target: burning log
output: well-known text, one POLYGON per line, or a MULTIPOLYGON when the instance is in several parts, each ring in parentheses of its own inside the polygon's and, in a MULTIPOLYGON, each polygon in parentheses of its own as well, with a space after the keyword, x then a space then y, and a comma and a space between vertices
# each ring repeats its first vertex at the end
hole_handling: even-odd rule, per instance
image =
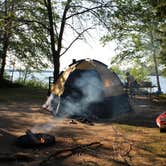
POLYGON ((25 133, 31 138, 33 142, 37 144, 40 143, 40 139, 39 141, 35 134, 30 131, 32 130, 27 129, 25 133))
MULTIPOLYGON (((72 120, 70 121, 71 124, 74 124, 75 123, 75 120, 81 123, 83 123, 88 125, 92 125, 93 127, 94 124, 91 119, 83 116, 79 116, 79 115, 72 115, 70 118, 72 118, 72 120), (73 120, 74 119, 74 120, 73 120)), ((93 116, 93 119, 96 119, 96 117, 93 116)))
POLYGON ((26 135, 23 135, 18 138, 16 142, 17 145, 25 148, 33 148, 41 146, 47 146, 51 145, 55 143, 55 137, 52 135, 47 134, 43 133, 32 133, 32 131, 28 129, 26 132, 26 135))
POLYGON ((84 123, 88 125, 92 125, 93 127, 94 123, 90 120, 89 119, 82 117, 77 118, 79 119, 75 119, 81 123, 84 123))
POLYGON ((69 123, 72 124, 77 124, 77 122, 72 119, 69 123))
POLYGON ((81 123, 85 123, 90 125, 94 125, 94 123, 90 120, 86 118, 84 118, 80 119, 80 121, 81 123))

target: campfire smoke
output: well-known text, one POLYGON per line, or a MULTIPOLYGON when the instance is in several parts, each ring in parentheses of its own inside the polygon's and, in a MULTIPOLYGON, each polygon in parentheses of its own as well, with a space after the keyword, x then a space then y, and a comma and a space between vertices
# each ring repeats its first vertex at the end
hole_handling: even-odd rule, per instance
POLYGON ((39 138, 30 130, 28 129, 26 132, 26 133, 34 143, 39 144, 40 143, 44 144, 45 143, 45 139, 43 137, 39 137, 39 138))
POLYGON ((66 81, 64 87, 64 91, 62 95, 58 96, 52 93, 48 98, 46 103, 42 106, 52 112, 55 116, 64 117, 71 117, 75 116, 75 117, 79 116, 87 118, 91 117, 112 118, 116 117, 123 113, 131 111, 128 100, 128 97, 126 93, 121 90, 123 90, 118 79, 112 80, 107 79, 102 81, 98 72, 94 70, 74 70, 70 75, 66 81))
POLYGON ((103 84, 100 78, 99 77, 97 72, 93 71, 89 72, 84 72, 79 75, 79 77, 73 78, 74 77, 69 78, 69 80, 65 85, 65 89, 64 93, 61 97, 61 98, 52 93, 48 98, 46 102, 43 106, 45 108, 53 112, 54 115, 57 115, 59 112, 58 110, 60 110, 60 115, 67 116, 77 115, 82 116, 87 116, 89 113, 88 108, 91 102, 92 103, 102 101, 104 97, 103 84))
POLYGON ((28 129, 26 132, 27 135, 31 137, 30 138, 34 141, 32 142, 39 143, 39 141, 35 135, 34 135, 32 131, 28 129))
POLYGON ((32 128, 31 129, 31 130, 33 133, 40 132, 48 133, 52 131, 56 126, 54 123, 56 122, 51 122, 44 124, 36 125, 32 128))

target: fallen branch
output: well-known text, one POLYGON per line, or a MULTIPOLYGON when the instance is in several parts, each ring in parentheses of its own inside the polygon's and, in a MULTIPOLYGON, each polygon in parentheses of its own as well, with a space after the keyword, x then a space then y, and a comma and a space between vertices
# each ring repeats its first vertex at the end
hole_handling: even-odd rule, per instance
POLYGON ((68 157, 77 153, 79 153, 83 152, 88 148, 96 149, 97 148, 103 145, 99 142, 91 142, 93 143, 82 145, 80 145, 72 148, 64 149, 57 151, 51 154, 45 159, 39 163, 39 166, 45 166, 46 162, 48 161, 52 158, 54 158, 61 155, 61 157, 68 157), (67 154, 63 156, 62 156, 63 154, 67 154))
POLYGON ((117 131, 115 127, 112 126, 113 131, 114 129, 115 137, 116 142, 115 140, 113 146, 114 155, 113 160, 116 157, 118 157, 124 160, 125 164, 128 166, 130 166, 130 164, 128 160, 132 161, 131 160, 130 152, 133 150, 133 144, 132 140, 129 140, 124 136, 125 135, 117 131), (122 148, 125 143, 128 147, 126 150, 125 146, 122 150, 122 148))

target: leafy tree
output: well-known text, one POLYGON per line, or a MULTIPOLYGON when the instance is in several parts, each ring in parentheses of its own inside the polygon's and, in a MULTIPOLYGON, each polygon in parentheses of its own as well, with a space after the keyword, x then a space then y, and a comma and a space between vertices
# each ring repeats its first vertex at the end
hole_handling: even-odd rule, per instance
POLYGON ((46 8, 48 13, 50 38, 52 54, 52 58, 54 66, 54 83, 58 77, 59 73, 60 63, 60 57, 66 53, 72 46, 77 40, 87 39, 85 37, 88 32, 102 21, 100 14, 104 10, 109 9, 110 11, 109 7, 113 7, 112 3, 107 0, 103 1, 104 0, 93 1, 95 0, 66 0, 58 1, 44 0, 46 8), (71 36, 71 40, 67 43, 69 43, 68 46, 65 42, 65 36, 67 33, 67 31, 71 33, 70 38, 71 36), (56 14, 54 13, 58 13, 58 15, 54 21, 53 13, 54 14, 56 14))
POLYGON ((12 20, 11 18, 14 16, 12 15, 14 8, 14 4, 11 4, 9 9, 8 7, 7 0, 3 1, 5 2, 1 1, 0 0, 1 6, 0 4, 1 8, 1 13, 0 11, 1 20, 0 24, 2 28, 1 30, 0 28, 1 35, 1 39, 2 43, 0 45, 1 45, 0 50, 1 48, 0 54, 1 52, 1 59, 2 63, 1 61, 0 76, 0 81, 3 78, 4 70, 6 62, 7 51, 9 46, 9 40, 11 36, 11 32, 12 20), (2 6, 4 6, 4 10, 2 10, 2 6))
POLYGON ((3 34, 2 41, 2 51, 1 55, 2 59, 1 71, 0 73, 2 79, 3 75, 4 69, 7 56, 10 53, 14 54, 20 61, 25 63, 25 66, 29 65, 34 68, 41 68, 41 66, 47 66, 47 62, 43 60, 44 58, 49 60, 53 63, 54 69, 54 82, 58 78, 60 65, 60 57, 67 52, 76 41, 80 39, 84 39, 89 30, 92 29, 103 21, 99 14, 105 9, 110 10, 110 7, 114 8, 112 2, 107 0, 100 0, 96 1, 92 0, 63 0, 59 1, 43 0, 32 0, 28 1, 22 0, 1 0, 1 6, 0 10, 2 13, 0 28, 3 34), (71 39, 68 45, 66 43, 66 37, 67 32, 71 33, 70 37, 71 39), (6 22, 6 18, 10 18, 11 26, 8 26, 6 22), (5 33, 10 33, 9 37, 5 36, 5 33), (4 48, 6 39, 7 46, 5 50, 4 48))
POLYGON ((111 25, 109 27, 110 34, 103 37, 102 41, 107 42, 111 40, 115 40, 117 42, 118 48, 117 46, 118 54, 116 58, 115 58, 113 62, 122 61, 128 59, 133 60, 131 59, 138 58, 143 59, 147 63, 149 62, 151 58, 153 58, 157 80, 158 87, 158 91, 161 91, 159 80, 158 71, 158 61, 157 63, 159 53, 160 51, 160 41, 158 37, 159 37, 157 32, 162 21, 162 20, 157 18, 156 13, 156 11, 152 5, 148 0, 144 0, 134 1, 129 0, 123 1, 124 0, 120 1, 116 1, 117 6, 115 10, 111 13, 109 18, 106 23, 111 25))
POLYGON ((156 11, 156 17, 161 20, 162 20, 159 27, 158 31, 159 39, 161 43, 160 59, 161 65, 162 63, 164 67, 163 69, 163 73, 166 73, 166 11, 165 13, 166 9, 165 11, 166 6, 166 2, 165 0, 161 0, 159 1, 152 1, 151 3, 156 11))
POLYGON ((49 65, 45 61, 51 60, 50 53, 50 47, 48 37, 49 36, 48 31, 47 23, 48 21, 45 9, 44 2, 42 5, 42 1, 38 0, 39 1, 32 0, 28 1, 22 0, 0 0, 0 30, 1 34, 0 47, 1 51, 0 52, 1 61, 0 68, 0 79, 3 79, 4 71, 6 63, 7 57, 11 54, 17 57, 18 60, 24 64, 30 66, 33 70, 33 68, 40 69, 49 65))
POLYGON ((126 67, 128 64, 124 62, 122 62, 118 64, 113 64, 111 67, 111 68, 114 72, 120 76, 121 80, 126 81, 126 72, 130 72, 131 75, 134 76, 135 79, 138 83, 143 81, 147 81, 149 80, 148 75, 149 77, 150 73, 151 66, 149 66, 145 65, 145 62, 142 62, 140 59, 136 58, 134 60, 133 58, 132 64, 129 65, 131 66, 126 67), (125 65, 125 69, 124 67, 125 65))
POLYGON ((147 81, 149 80, 148 76, 150 75, 150 70, 149 72, 147 65, 146 67, 145 62, 142 62, 138 59, 137 58, 134 62, 134 64, 130 69, 131 76, 132 75, 134 76, 138 83, 143 81, 147 81))

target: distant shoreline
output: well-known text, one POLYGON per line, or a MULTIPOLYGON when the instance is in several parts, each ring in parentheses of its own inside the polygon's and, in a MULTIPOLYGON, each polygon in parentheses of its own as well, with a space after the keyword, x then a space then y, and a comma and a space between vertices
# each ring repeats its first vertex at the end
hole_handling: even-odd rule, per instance
MULTIPOLYGON (((16 70, 9 69, 5 69, 5 72, 22 72, 26 70, 14 69, 16 70)), ((35 70, 29 70, 32 72, 37 72, 38 73, 43 72, 47 72, 51 73, 52 72, 53 74, 53 70, 39 70, 41 71, 35 70)))
MULTIPOLYGON (((53 77, 53 71, 47 70, 45 70, 39 71, 34 70, 32 71, 29 73, 28 72, 27 79, 27 80, 31 80, 36 79, 45 83, 48 84, 49 80, 49 77, 53 77)), ((13 71, 13 82, 14 81, 15 81, 22 77, 24 77, 24 73, 22 72, 25 70, 14 70, 14 71, 8 69, 4 71, 6 71, 6 72, 9 76, 10 78, 12 74, 13 71)), ((159 76, 160 80, 160 81, 162 92, 166 93, 166 77, 162 76, 159 76)), ((155 76, 151 75, 150 78, 150 80, 155 87, 157 85, 156 78, 155 76)), ((157 91, 157 88, 152 89, 155 91, 157 91)))

